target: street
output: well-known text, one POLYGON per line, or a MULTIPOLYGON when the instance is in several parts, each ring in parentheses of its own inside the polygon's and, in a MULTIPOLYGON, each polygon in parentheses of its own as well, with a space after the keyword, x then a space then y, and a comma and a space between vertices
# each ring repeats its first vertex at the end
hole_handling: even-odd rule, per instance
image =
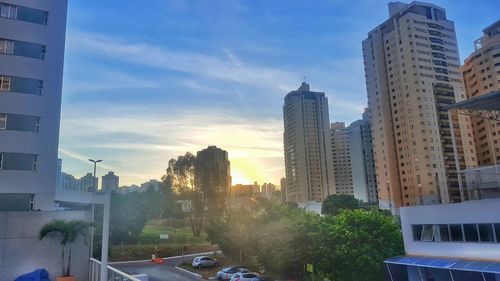
POLYGON ((203 280, 180 270, 176 269, 175 266, 178 265, 184 261, 191 261, 194 256, 190 254, 190 256, 170 258, 165 259, 165 264, 155 264, 151 261, 137 262, 117 263, 109 264, 117 269, 129 274, 136 274, 143 273, 148 275, 149 281, 195 281, 203 280))

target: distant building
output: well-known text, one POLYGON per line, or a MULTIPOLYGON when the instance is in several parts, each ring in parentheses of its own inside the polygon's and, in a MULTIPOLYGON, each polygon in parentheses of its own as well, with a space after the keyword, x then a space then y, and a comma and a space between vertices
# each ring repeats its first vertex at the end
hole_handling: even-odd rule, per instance
POLYGON ((98 178, 93 176, 93 174, 92 173, 88 173, 81 178, 80 179, 80 189, 84 191, 88 191, 97 190, 99 185, 98 182, 98 178))
POLYGON ((156 191, 159 191, 161 186, 161 182, 155 179, 148 180, 150 181, 141 184, 140 188, 142 191, 146 191, 151 188, 152 188, 156 191))
POLYGON ((60 119, 63 72, 66 27, 67 1, 8 1, 0 4, 0 152, 0 211, 55 210, 55 199, 60 119))
POLYGON ((102 184, 101 189, 104 190, 113 190, 119 187, 119 176, 115 175, 114 172, 111 171, 106 174, 107 175, 102 176, 102 184))
POLYGON ((274 184, 270 183, 264 183, 261 187, 261 197, 263 197, 269 200, 273 199, 273 196, 276 190, 276 186, 274 184))
POLYGON ((286 179, 285 177, 282 177, 280 180, 281 199, 281 201, 282 203, 287 201, 286 196, 287 192, 286 179))
POLYGON ((225 202, 225 198, 227 195, 231 186, 230 164, 227 151, 225 151, 215 146, 210 146, 207 148, 197 152, 195 164, 195 188, 203 193, 207 201, 209 208, 220 208, 224 206, 225 202))
POLYGON ((227 207, 231 209, 243 209, 249 211, 251 211, 255 209, 257 205, 257 199, 260 195, 260 192, 257 192, 259 185, 255 184, 245 185, 241 184, 237 184, 231 187, 231 191, 227 203, 227 207))
POLYGON ((283 113, 284 119, 284 146, 285 166, 287 185, 287 200, 302 203, 313 201, 321 202, 329 195, 335 193, 335 186, 333 173, 332 154, 330 143, 328 99, 323 92, 312 92, 308 84, 304 82, 298 89, 287 94, 284 99, 283 113))
POLYGON ((344 122, 336 122, 331 124, 330 132, 331 136, 332 157, 336 194, 354 195, 353 184, 353 178, 351 168, 351 159, 349 141, 349 134, 344 122))
POLYGON ((349 155, 350 169, 352 173, 352 186, 353 194, 355 198, 364 202, 373 203, 378 202, 378 195, 376 183, 375 166, 374 162, 370 128, 368 118, 366 118, 365 113, 362 120, 358 120, 351 123, 347 129, 348 133, 349 155))

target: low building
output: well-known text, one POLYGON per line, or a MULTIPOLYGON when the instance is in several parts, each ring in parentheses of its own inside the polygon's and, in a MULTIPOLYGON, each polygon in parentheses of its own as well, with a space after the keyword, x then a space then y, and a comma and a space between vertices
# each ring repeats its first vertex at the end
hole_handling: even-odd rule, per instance
POLYGON ((397 281, 432 280, 436 281, 481 280, 500 280, 500 199, 488 199, 463 202, 464 203, 406 207, 400 208, 402 230, 406 255, 391 258, 385 261, 388 275, 386 280, 397 281))

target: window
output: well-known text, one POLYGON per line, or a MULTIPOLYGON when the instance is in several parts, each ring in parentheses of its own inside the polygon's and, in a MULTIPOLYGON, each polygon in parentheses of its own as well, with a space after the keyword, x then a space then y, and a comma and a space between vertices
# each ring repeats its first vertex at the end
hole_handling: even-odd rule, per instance
POLYGON ((433 241, 433 225, 423 225, 421 240, 422 241, 433 241))
POLYGON ((35 171, 37 170, 37 157, 38 159, 37 155, 33 155, 33 159, 32 170, 35 171))
POLYGON ((463 227, 465 239, 465 241, 470 242, 479 242, 478 232, 477 229, 477 225, 475 224, 464 224, 463 227))
POLYGON ((479 234, 481 243, 482 242, 494 242, 495 240, 494 234, 493 231, 493 225, 491 224, 478 224, 479 234))
POLYGON ((415 241, 419 241, 421 240, 422 232, 422 225, 412 225, 413 235, 413 237, 415 241))
POLYGON ((4 3, 2 3, 1 6, 1 11, 0 16, 3 17, 7 18, 16 19, 17 17, 17 6, 12 5, 4 3))
POLYGON ((496 223, 495 222, 494 227, 496 238, 497 243, 500 243, 500 223, 496 223))
POLYGON ((460 241, 460 242, 464 241, 463 239, 462 226, 459 224, 451 224, 453 225, 449 225, 449 226, 451 241, 460 241))
POLYGON ((0 39, 0 54, 13 54, 14 47, 14 43, 13 41, 4 39, 0 39))
POLYGON ((36 117, 35 120, 35 132, 39 133, 37 132, 39 132, 40 124, 40 117, 36 117))
POLYGON ((0 91, 10 91, 11 87, 11 77, 5 76, 0 76, 0 91))
POLYGON ((2 113, 0 113, 0 130, 2 130, 6 129, 7 121, 7 115, 2 113))
POLYGON ((448 225, 444 224, 442 224, 438 226, 439 230, 439 239, 436 239, 436 241, 450 241, 450 237, 449 232, 448 225))
POLYGON ((3 158, 3 154, 0 153, 0 171, 2 168, 3 158))

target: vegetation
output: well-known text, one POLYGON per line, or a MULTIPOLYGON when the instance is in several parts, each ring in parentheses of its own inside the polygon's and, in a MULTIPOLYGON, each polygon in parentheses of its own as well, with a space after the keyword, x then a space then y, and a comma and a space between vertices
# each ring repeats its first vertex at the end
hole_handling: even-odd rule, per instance
POLYGON ((360 207, 360 201, 354 198, 354 196, 341 194, 340 195, 334 194, 336 195, 331 195, 326 198, 323 203, 321 212, 325 215, 338 215, 341 211, 346 209, 350 210, 359 209, 360 207))
POLYGON ((88 229, 91 224, 87 222, 79 220, 66 221, 62 220, 55 220, 49 223, 42 227, 39 233, 39 239, 41 240, 46 237, 56 235, 60 236, 61 240, 61 252, 62 274, 65 277, 70 276, 70 270, 72 254, 72 244, 76 241, 78 237, 82 237, 84 242, 88 233, 88 229), (65 253, 67 245, 69 249, 67 266, 65 268, 65 253))
POLYGON ((394 218, 376 210, 353 210, 345 209, 335 216, 327 216, 323 217, 286 205, 269 205, 261 212, 251 214, 242 210, 228 211, 225 216, 211 219, 208 223, 207 228, 208 239, 219 246, 226 256, 250 264, 255 260, 269 273, 285 278, 293 278, 303 280, 309 279, 303 267, 308 263, 313 263, 315 267, 315 274, 336 281, 359 280, 367 280, 374 281, 383 280, 383 262, 386 258, 404 253, 401 233, 398 225, 394 218))

